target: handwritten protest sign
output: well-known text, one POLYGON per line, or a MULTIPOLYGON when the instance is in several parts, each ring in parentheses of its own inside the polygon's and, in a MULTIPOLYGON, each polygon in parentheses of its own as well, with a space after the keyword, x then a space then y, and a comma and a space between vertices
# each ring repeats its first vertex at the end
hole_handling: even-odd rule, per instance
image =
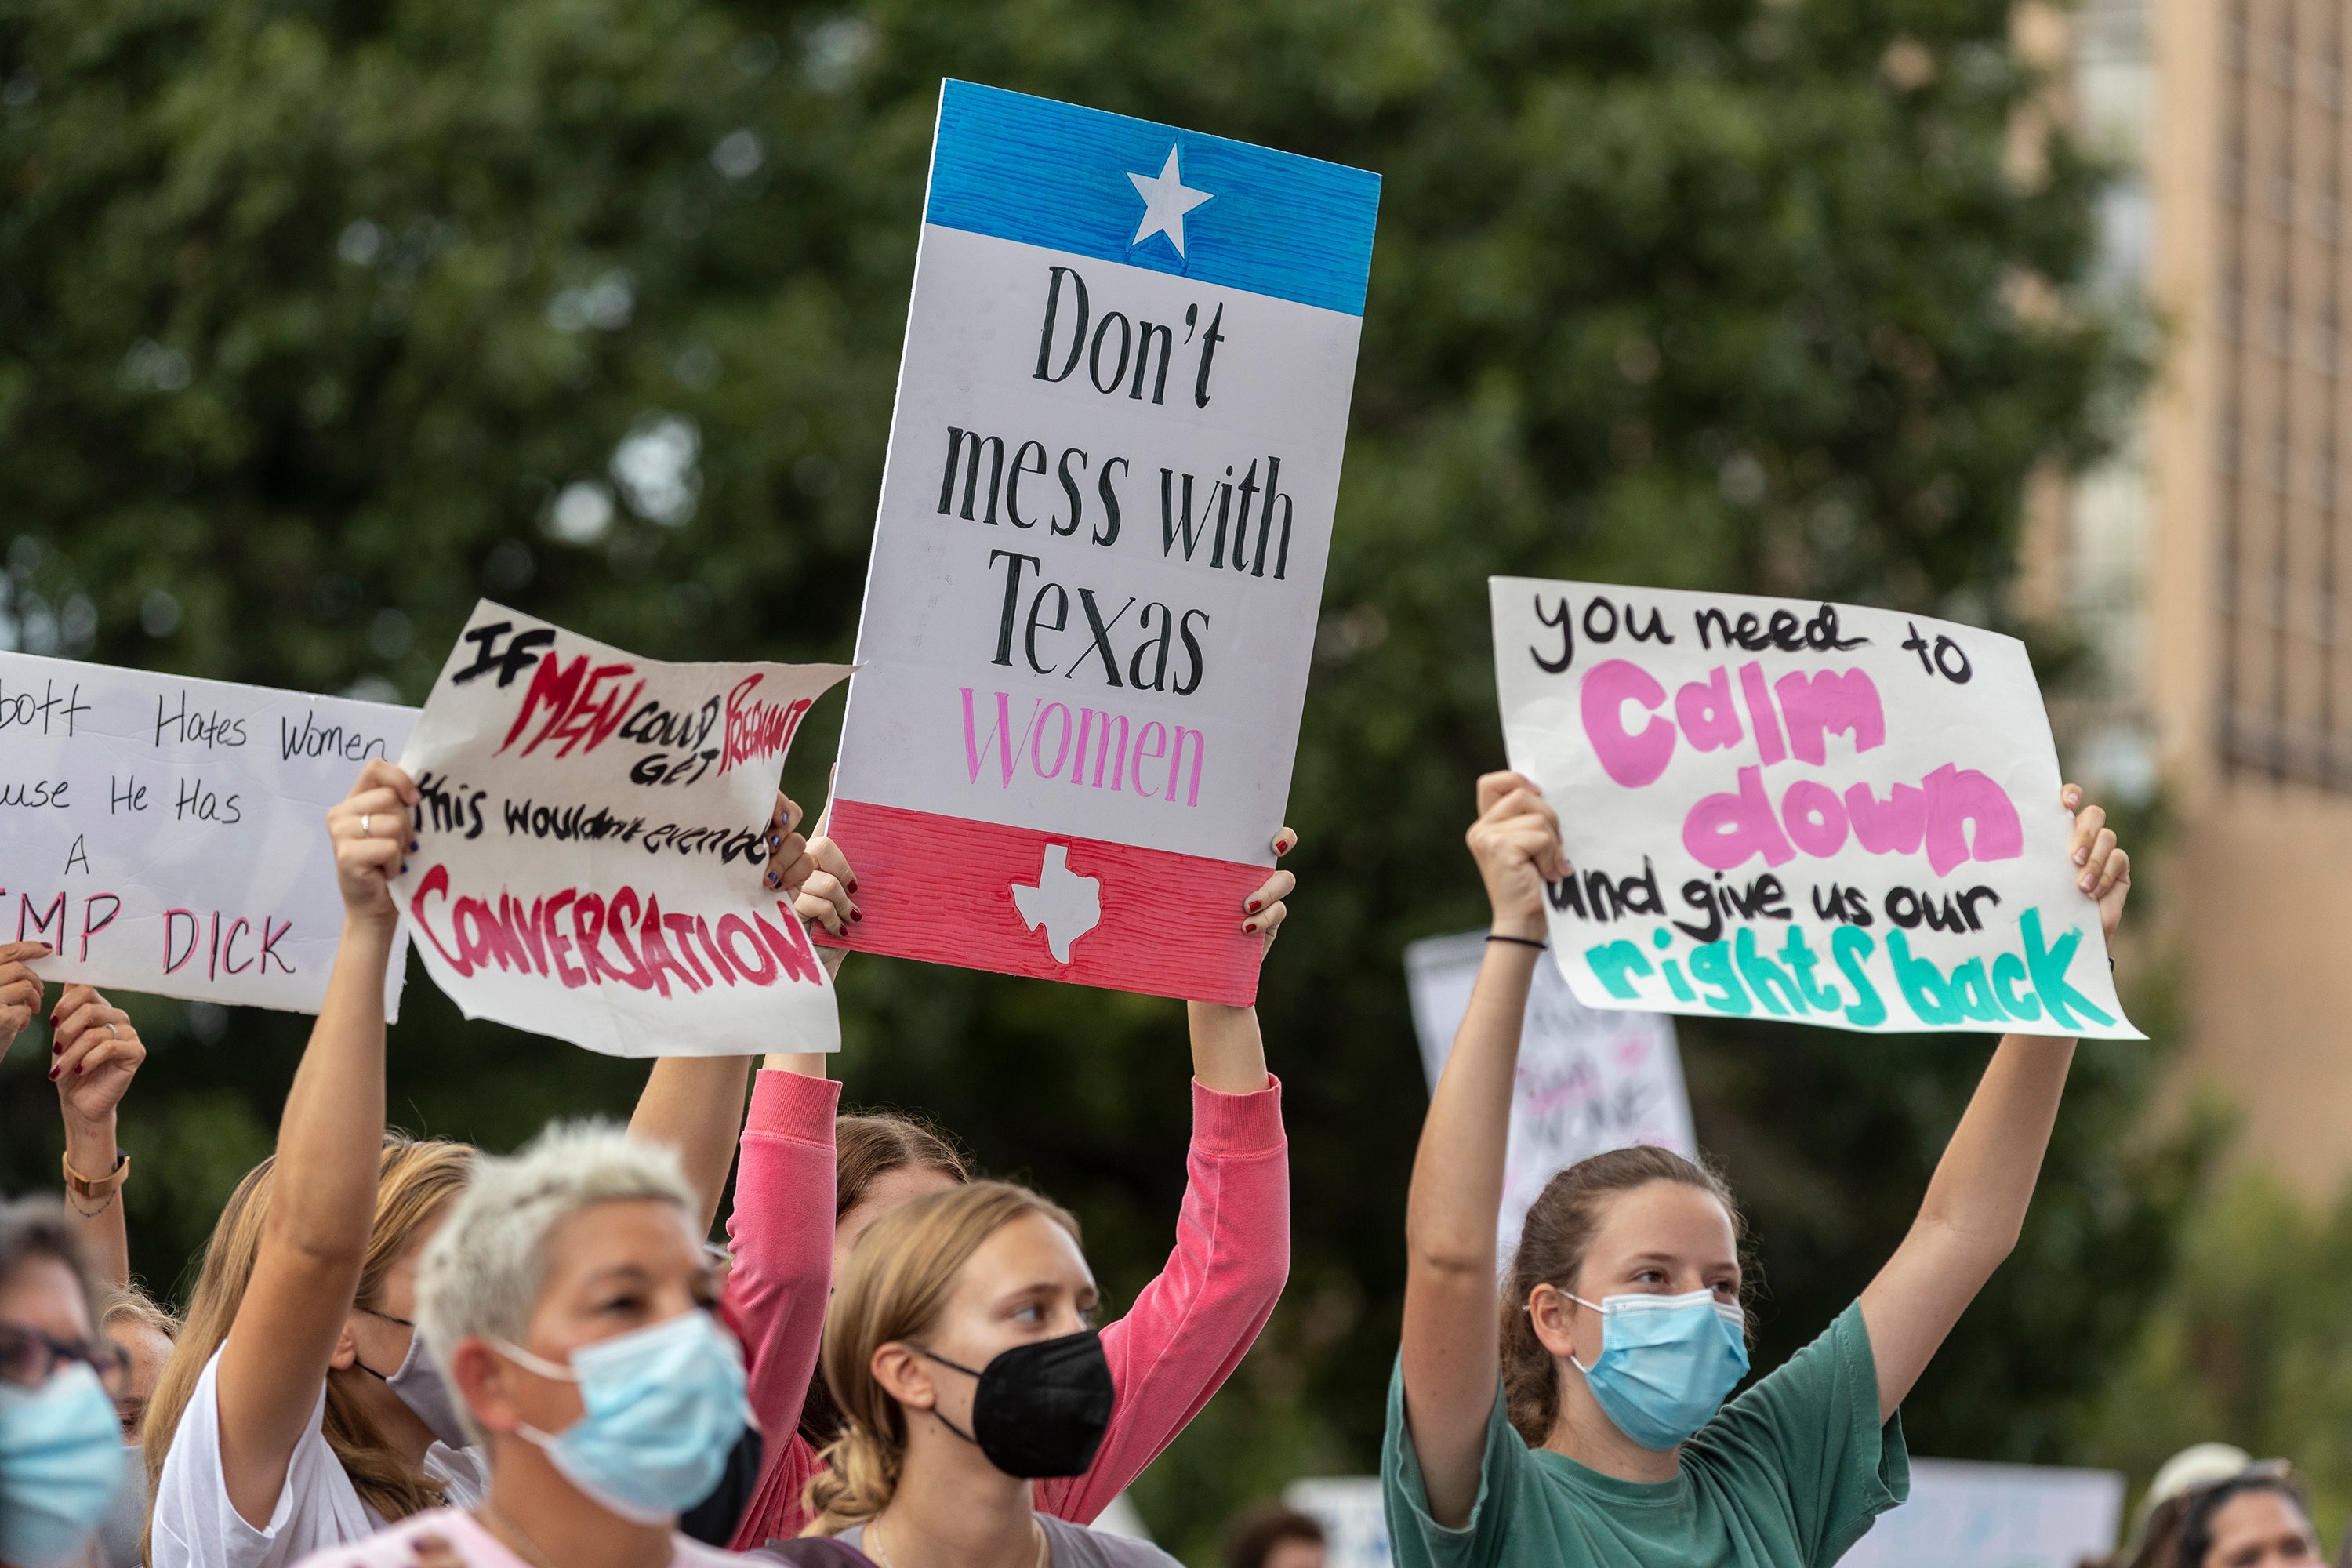
MULTIPOLYGON (((1497 1220, 1500 1255, 1507 1258, 1517 1247, 1527 1210, 1554 1173, 1594 1153, 1641 1144, 1663 1147, 1696 1159, 1696 1146, 1672 1021, 1661 1014, 1595 1010, 1578 1002, 1556 965, 1541 964, 1535 971, 1525 1015, 1507 1136, 1504 1194, 1497 1220)), ((1429 1085, 1433 1091, 1462 1022, 1487 946, 1483 931, 1425 939, 1408 945, 1404 957, 1414 1023, 1429 1085)))
POLYGON ((2117 1002, 2095 907, 2076 889, 2054 744, 2025 649, 2014 638, 1922 616, 1845 605, 1501 577, 1489 579, 1499 694, 1509 760, 1558 805, 1573 875, 1549 889, 1553 951, 1578 998, 1591 1006, 1790 1019, 1864 1031, 1980 1030, 2138 1038, 2117 1002))
POLYGON ((839 1026, 830 984, 787 900, 764 886, 768 829, 782 761, 805 711, 847 668, 771 664, 672 664, 643 659, 483 600, 442 669, 401 761, 422 792, 416 849, 395 886, 428 973, 465 1012, 620 1056, 730 1055, 836 1048, 839 1026))
POLYGON ((1173 128, 950 80, 943 90, 902 369, 829 826, 861 877, 864 921, 845 945, 946 963, 1232 1004, 1252 999, 1263 940, 1239 931, 1240 903, 1265 877, 1286 799, 1338 486, 1378 196, 1377 175, 1173 128))
POLYGON ((1911 1489, 1908 1501, 1879 1517, 1868 1533, 1841 1560, 1845 1568, 2071 1568, 2103 1558, 2115 1549, 2126 1482, 2119 1472, 2079 1468, 1914 1458, 1910 1462, 1911 1489))
MULTIPOLYGON (((42 978, 231 1005, 316 1013, 323 997, 342 921, 325 816, 367 761, 399 750, 417 715, 404 708, 12 653, 0 653, 0 941, 47 941, 57 953, 33 966, 42 978)), ((398 943, 385 979, 386 1013, 396 1017, 404 949, 398 943)))

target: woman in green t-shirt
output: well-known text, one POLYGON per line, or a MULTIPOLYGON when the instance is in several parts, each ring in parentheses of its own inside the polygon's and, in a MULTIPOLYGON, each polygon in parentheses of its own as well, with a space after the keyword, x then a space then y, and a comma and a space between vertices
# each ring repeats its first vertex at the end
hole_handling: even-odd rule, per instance
MULTIPOLYGON (((1544 882, 1568 874, 1555 813, 1528 779, 1507 772, 1479 781, 1479 816, 1467 834, 1493 906, 1491 942, 1423 1128, 1408 1205, 1408 1292, 1382 1464, 1393 1556, 1405 1568, 1826 1568, 1908 1490, 1898 1406, 1957 1319, 2015 1243, 2055 1116, 2074 1041, 2017 1035, 2003 1038, 1942 1159, 1909 1235, 1859 1300, 1810 1345, 1727 1406, 1721 1402, 1747 1370, 1738 1207, 1718 1175, 1666 1151, 1636 1148, 1593 1157, 1556 1175, 1529 1210, 1497 1314, 1496 1234, 1521 1020, 1544 939, 1544 882)), ((2129 863, 2099 810, 2066 786, 2078 886, 2112 938, 2129 889, 2129 863)))

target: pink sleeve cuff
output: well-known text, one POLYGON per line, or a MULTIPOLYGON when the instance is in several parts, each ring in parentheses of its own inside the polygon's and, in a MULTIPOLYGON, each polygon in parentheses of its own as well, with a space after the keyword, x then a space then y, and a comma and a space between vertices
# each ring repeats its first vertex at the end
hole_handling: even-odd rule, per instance
POLYGON ((1287 1147, 1281 1115, 1280 1080, 1269 1073, 1267 1088, 1253 1093, 1234 1094, 1211 1089, 1195 1079, 1192 1084, 1193 1115, 1192 1147, 1202 1152, 1243 1155, 1280 1151, 1287 1147))
POLYGON ((755 1074, 751 1101, 745 1130, 747 1133, 761 1133, 831 1143, 841 1082, 779 1069, 761 1069, 755 1074))

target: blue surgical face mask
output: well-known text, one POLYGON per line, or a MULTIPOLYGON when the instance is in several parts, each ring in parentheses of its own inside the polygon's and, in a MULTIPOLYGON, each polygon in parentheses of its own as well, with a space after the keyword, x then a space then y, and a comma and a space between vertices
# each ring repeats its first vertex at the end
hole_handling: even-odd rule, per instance
POLYGON ((584 1412, 580 1420, 552 1436, 524 1424, 518 1432, 543 1449, 558 1470, 587 1495, 620 1517, 644 1525, 667 1521, 709 1495, 723 1475, 728 1456, 751 1421, 741 1353, 735 1341, 705 1310, 693 1310, 649 1327, 575 1349, 564 1367, 512 1344, 500 1343, 502 1352, 541 1374, 578 1383, 584 1412))
POLYGON ((1721 1300, 1708 1289, 1676 1296, 1641 1294, 1612 1296, 1596 1304, 1570 1295, 1569 1299, 1599 1312, 1602 1321, 1602 1352, 1590 1368, 1571 1358, 1603 1412, 1632 1441, 1653 1451, 1673 1450, 1709 1421, 1748 1367, 1742 1311, 1737 1302, 1721 1300))
POLYGON ((89 1540, 106 1515, 122 1479, 125 1462, 121 1426, 112 1403, 92 1367, 79 1363, 64 1364, 36 1389, 0 1381, 0 1559, 27 1568, 47 1568, 64 1562, 89 1540))

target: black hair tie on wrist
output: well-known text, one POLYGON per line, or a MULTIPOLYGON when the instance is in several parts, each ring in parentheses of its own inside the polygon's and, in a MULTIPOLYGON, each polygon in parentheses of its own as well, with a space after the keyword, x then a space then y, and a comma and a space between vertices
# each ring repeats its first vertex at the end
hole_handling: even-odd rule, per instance
POLYGON ((1539 950, 1547 949, 1548 943, 1543 941, 1502 933, 1489 932, 1486 938, 1488 942, 1499 942, 1531 947, 1539 950))

